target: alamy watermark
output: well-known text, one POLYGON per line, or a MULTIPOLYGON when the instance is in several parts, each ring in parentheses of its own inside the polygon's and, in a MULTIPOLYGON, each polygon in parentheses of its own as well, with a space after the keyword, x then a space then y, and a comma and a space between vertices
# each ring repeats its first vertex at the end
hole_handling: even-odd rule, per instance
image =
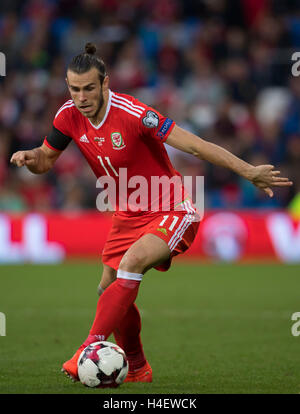
POLYGON ((294 52, 291 57, 291 60, 296 62, 292 65, 291 71, 293 76, 296 77, 300 75, 300 52, 294 52))
POLYGON ((291 320, 296 321, 293 325, 292 324, 291 331, 292 335, 296 337, 299 336, 300 336, 300 312, 296 312, 292 314, 291 319, 291 320))
POLYGON ((0 76, 6 76, 6 57, 4 53, 2 52, 0 52, 0 76))
POLYGON ((6 336, 6 317, 4 313, 0 312, 0 336, 6 336))
POLYGON ((127 168, 120 168, 118 172, 111 166, 111 174, 97 178, 96 187, 103 189, 97 196, 96 203, 97 209, 102 212, 107 211, 126 211, 135 212, 140 211, 163 212, 174 210, 179 211, 185 210, 189 213, 193 214, 197 213, 197 219, 200 220, 204 217, 204 176, 174 176, 170 177, 166 176, 152 176, 147 178, 139 175, 128 177, 128 173, 127 168))

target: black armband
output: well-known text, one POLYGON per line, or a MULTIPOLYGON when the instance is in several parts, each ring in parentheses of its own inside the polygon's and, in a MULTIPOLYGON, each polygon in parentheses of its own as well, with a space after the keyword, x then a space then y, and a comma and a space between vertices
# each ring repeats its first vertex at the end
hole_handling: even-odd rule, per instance
POLYGON ((56 150, 61 151, 65 150, 69 144, 72 140, 73 139, 69 137, 63 134, 63 133, 53 126, 51 133, 45 138, 47 142, 52 148, 56 150))

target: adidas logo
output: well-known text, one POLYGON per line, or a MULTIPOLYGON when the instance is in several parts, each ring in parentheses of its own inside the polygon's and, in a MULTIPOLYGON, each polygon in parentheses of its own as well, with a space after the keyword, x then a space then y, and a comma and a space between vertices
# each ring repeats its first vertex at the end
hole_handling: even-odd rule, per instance
POLYGON ((90 143, 88 142, 90 142, 85 134, 80 138, 80 142, 90 143))

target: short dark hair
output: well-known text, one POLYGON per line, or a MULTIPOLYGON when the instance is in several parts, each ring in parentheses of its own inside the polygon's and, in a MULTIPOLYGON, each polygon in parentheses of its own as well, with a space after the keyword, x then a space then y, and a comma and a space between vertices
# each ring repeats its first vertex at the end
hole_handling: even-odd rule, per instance
POLYGON ((85 52, 74 57, 66 69, 79 74, 85 73, 94 67, 99 71, 99 75, 101 86, 106 75, 106 70, 105 65, 102 59, 96 55, 97 47, 92 43, 87 43, 85 46, 85 52))

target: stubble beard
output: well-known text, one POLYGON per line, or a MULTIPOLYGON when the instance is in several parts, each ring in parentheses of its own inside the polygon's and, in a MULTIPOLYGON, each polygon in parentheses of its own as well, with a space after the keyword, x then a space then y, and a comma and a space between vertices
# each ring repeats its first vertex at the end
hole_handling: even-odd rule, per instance
POLYGON ((101 90, 99 100, 98 106, 94 114, 93 115, 88 117, 92 122, 97 120, 98 115, 102 108, 104 104, 104 100, 103 91, 101 87, 101 90))

